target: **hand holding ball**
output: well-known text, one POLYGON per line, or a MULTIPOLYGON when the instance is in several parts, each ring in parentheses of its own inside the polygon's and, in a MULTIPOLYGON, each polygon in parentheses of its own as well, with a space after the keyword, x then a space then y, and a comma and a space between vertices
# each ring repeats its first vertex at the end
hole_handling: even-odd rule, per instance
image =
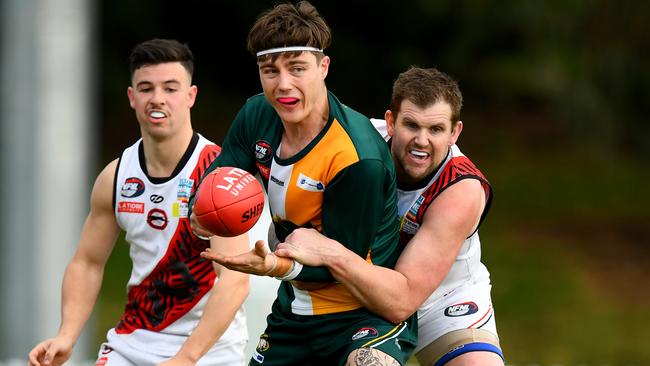
POLYGON ((262 214, 264 203, 264 194, 261 186, 254 176, 242 169, 231 167, 219 167, 205 177, 199 187, 196 197, 193 212, 200 225, 217 236, 231 237, 243 234, 252 228, 262 214))

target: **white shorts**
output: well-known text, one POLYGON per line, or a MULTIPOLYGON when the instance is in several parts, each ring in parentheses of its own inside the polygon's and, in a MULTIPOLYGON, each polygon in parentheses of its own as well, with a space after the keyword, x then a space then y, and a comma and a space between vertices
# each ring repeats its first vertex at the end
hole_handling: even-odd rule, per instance
MULTIPOLYGON (((102 344, 99 351, 96 366, 153 366, 169 359, 170 356, 157 353, 153 353, 145 347, 135 347, 122 337, 116 336, 112 336, 109 341, 102 344)), ((247 360, 244 356, 244 350, 248 341, 244 339, 238 341, 215 345, 197 362, 196 366, 206 366, 210 365, 225 366, 243 366, 247 360)))
POLYGON ((428 299, 418 311, 418 344, 415 350, 416 356, 421 365, 434 365, 443 359, 447 361, 461 354, 471 351, 488 351, 496 353, 503 357, 499 344, 494 313, 490 295, 491 287, 490 283, 480 283, 460 286, 449 293, 437 299, 428 299))

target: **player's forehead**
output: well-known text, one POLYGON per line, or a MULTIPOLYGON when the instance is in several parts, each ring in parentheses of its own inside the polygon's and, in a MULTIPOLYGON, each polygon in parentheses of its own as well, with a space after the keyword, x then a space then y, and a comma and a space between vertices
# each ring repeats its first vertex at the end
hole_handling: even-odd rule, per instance
POLYGON ((189 83, 190 79, 189 73, 180 62, 164 62, 166 63, 150 64, 145 64, 134 71, 132 79, 133 86, 144 83, 173 83, 171 82, 180 83, 189 83))
POLYGON ((424 126, 429 126, 437 124, 447 124, 451 125, 452 110, 450 104, 444 101, 438 101, 425 107, 420 106, 407 99, 404 99, 401 104, 398 116, 398 120, 404 122, 412 122, 424 126))
POLYGON ((294 52, 285 52, 274 56, 270 55, 261 60, 258 60, 258 65, 260 68, 265 67, 272 67, 289 66, 299 64, 304 64, 304 65, 316 63, 316 57, 313 53, 309 52, 302 52, 298 53, 294 52))

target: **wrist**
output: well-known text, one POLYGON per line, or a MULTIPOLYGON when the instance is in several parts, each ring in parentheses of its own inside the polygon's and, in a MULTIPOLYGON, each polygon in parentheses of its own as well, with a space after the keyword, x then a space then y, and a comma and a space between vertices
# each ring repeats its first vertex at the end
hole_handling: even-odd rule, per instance
POLYGON ((201 357, 203 355, 198 353, 200 352, 194 352, 186 347, 184 345, 178 352, 174 357, 176 359, 180 361, 184 364, 196 364, 201 357))
POLYGON ((294 268, 296 262, 292 259, 283 257, 279 257, 272 253, 270 253, 267 255, 272 256, 273 262, 271 269, 265 273, 266 276, 275 277, 283 277, 290 273, 294 268))

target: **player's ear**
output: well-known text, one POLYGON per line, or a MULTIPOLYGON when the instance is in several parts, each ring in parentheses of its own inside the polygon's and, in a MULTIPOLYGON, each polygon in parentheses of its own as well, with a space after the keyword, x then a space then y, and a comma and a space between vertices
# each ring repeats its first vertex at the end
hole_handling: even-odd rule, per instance
POLYGON ((195 85, 191 85, 188 91, 189 108, 190 108, 194 105, 198 91, 198 87, 195 85))
POLYGON ((319 66, 321 74, 321 79, 323 80, 327 77, 330 63, 331 59, 327 56, 323 56, 319 64, 319 66))
POLYGON ((130 85, 127 89, 127 94, 131 108, 135 109, 134 92, 133 88, 130 85))
POLYGON ((385 115, 386 127, 387 125, 387 131, 388 135, 392 137, 394 133, 396 118, 396 114, 395 114, 389 109, 390 110, 386 110, 385 115))
POLYGON ((449 146, 454 145, 457 141, 462 131, 463 127, 463 122, 461 121, 457 121, 452 128, 451 135, 449 142, 449 146))

